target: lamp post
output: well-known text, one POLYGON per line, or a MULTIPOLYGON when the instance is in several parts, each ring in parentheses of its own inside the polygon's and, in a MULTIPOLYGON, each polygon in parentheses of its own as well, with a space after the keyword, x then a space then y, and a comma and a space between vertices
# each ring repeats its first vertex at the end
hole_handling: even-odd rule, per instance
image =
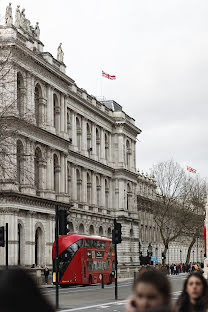
POLYGON ((201 264, 202 262, 202 253, 203 251, 201 249, 201 264))
POLYGON ((155 255, 157 259, 156 261, 158 264, 158 248, 156 246, 155 251, 155 255))
POLYGON ((180 250, 180 263, 182 263, 182 250, 180 250))
POLYGON ((151 260, 152 254, 152 248, 151 243, 149 243, 147 253, 148 256, 151 260))
POLYGON ((193 251, 193 264, 194 262, 194 249, 193 251))
POLYGON ((142 257, 141 245, 140 240, 139 243, 139 260, 141 265, 141 255, 142 257))

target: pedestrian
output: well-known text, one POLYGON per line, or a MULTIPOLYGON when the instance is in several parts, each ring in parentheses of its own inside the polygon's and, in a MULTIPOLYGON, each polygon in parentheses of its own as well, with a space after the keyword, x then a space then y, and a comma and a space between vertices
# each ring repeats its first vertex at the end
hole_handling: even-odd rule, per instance
POLYGON ((44 271, 45 280, 45 284, 48 284, 48 280, 49 272, 50 272, 47 266, 45 266, 44 271))
POLYGON ((170 285, 167 276, 163 273, 159 271, 153 269, 139 275, 136 280, 133 286, 133 294, 128 300, 126 306, 126 312, 134 312, 159 311, 170 311, 171 294, 170 285))
POLYGON ((16 311, 27 312, 55 312, 55 310, 51 304, 47 301, 46 297, 41 294, 40 290, 37 286, 33 279, 26 270, 18 268, 14 268, 8 270, 0 271, 0 312, 12 312, 16 311))
POLYGON ((192 272, 187 278, 185 281, 182 292, 176 304, 176 311, 179 312, 203 312, 208 311, 208 286, 206 281, 202 274, 198 272, 192 272))

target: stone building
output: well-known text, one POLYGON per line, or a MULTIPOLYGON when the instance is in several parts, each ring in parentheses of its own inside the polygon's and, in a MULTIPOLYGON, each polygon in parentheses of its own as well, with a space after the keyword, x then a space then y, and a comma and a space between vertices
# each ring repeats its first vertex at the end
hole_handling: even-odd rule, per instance
MULTIPOLYGON (((120 266, 129 267, 138 265, 139 222, 136 201, 136 193, 138 174, 136 170, 136 137, 141 131, 135 125, 135 120, 127 115, 119 104, 113 101, 101 102, 76 85, 75 81, 65 73, 64 54, 60 43, 56 59, 48 52, 43 52, 43 44, 40 40, 40 30, 37 22, 34 28, 25 16, 24 11, 16 10, 16 20, 14 24, 10 6, 7 11, 5 25, 0 26, 0 56, 3 76, 0 88, 0 121, 5 125, 7 137, 1 146, 0 161, 0 225, 9 224, 9 265, 20 264, 30 266, 34 263, 50 265, 52 261, 51 257, 52 245, 54 238, 54 208, 55 204, 69 208, 70 214, 68 224, 70 233, 77 232, 87 234, 94 234, 110 237, 114 217, 122 224, 123 242, 119 246, 119 260, 120 266)), ((4 248, 0 248, 0 263, 4 264, 4 248)))

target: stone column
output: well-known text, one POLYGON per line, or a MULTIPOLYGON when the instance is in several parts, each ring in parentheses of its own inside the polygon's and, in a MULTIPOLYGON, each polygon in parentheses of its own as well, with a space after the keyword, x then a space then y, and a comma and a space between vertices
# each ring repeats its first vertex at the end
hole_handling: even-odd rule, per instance
POLYGON ((104 176, 101 176, 101 183, 100 198, 100 205, 103 209, 105 206, 105 180, 104 176))
POLYGON ((56 121, 56 129, 55 130, 57 135, 60 135, 60 118, 61 120, 60 116, 61 110, 60 111, 60 106, 57 106, 55 109, 56 117, 55 115, 56 121))
POLYGON ((61 157, 60 161, 61 165, 60 180, 60 193, 65 194, 65 179, 66 175, 65 170, 65 157, 63 153, 61 153, 61 157))
POLYGON ((87 173, 86 169, 82 168, 82 202, 86 203, 87 201, 87 173))
POLYGON ((92 150, 91 154, 93 159, 97 158, 96 157, 96 129, 95 124, 92 123, 92 136, 91 138, 92 150))
POLYGON ((46 124, 46 114, 47 100, 43 98, 40 98, 39 101, 39 125, 41 128, 45 128, 46 124))
POLYGON ((72 200, 77 200, 77 180, 76 173, 76 169, 73 165, 72 167, 72 184, 71 182, 72 186, 72 200))
POLYGON ((96 203, 96 197, 97 199, 96 194, 97 194, 96 183, 96 176, 93 172, 92 174, 92 178, 91 176, 92 182, 92 187, 91 198, 91 202, 94 206, 96 203))
POLYGON ((74 150, 77 146, 77 136, 76 121, 76 117, 74 112, 72 112, 72 144, 74 148, 74 150))
POLYGON ((86 120, 83 116, 82 121, 82 151, 85 156, 88 156, 87 147, 87 129, 86 120))
POLYGON ((53 94, 53 90, 51 86, 49 85, 47 89, 47 123, 49 131, 53 132, 53 133, 55 132, 54 125, 54 111, 53 94))
POLYGON ((112 161, 112 136, 110 132, 109 134, 109 140, 108 155, 108 163, 111 163, 112 161))
POLYGON ((63 94, 61 94, 61 99, 60 103, 61 113, 60 128, 61 135, 64 136, 65 128, 65 98, 63 94))
POLYGON ((103 160, 105 163, 105 140, 104 129, 101 128, 100 133, 100 159, 103 163, 103 160))
POLYGON ((118 167, 123 167, 124 165, 124 139, 123 134, 119 134, 118 137, 118 167))

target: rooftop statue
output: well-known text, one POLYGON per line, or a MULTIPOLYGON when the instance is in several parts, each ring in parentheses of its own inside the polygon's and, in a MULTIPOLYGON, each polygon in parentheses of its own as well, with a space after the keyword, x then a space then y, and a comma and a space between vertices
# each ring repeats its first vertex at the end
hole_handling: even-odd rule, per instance
POLYGON ((25 9, 23 8, 20 14, 20 25, 24 30, 25 28, 25 9))
POLYGON ((39 24, 37 21, 36 24, 34 31, 35 35, 35 36, 39 41, 40 35, 40 31, 39 24))
POLYGON ((21 19, 20 7, 21 6, 17 5, 15 17, 15 25, 18 29, 20 27, 21 19))
POLYGON ((64 54, 62 48, 62 43, 60 43, 58 48, 57 51, 57 59, 58 61, 63 63, 64 54))
POLYGON ((5 21, 6 25, 11 26, 13 24, 12 9, 11 4, 10 2, 6 9, 5 21))

